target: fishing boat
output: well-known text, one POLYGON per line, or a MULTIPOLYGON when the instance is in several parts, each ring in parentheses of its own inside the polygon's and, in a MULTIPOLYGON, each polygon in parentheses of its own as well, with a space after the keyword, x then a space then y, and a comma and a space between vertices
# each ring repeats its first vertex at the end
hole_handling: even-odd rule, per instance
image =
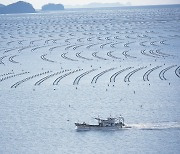
POLYGON ((127 128, 127 127, 124 123, 124 118, 122 116, 115 118, 117 117, 112 117, 110 116, 106 119, 102 119, 98 117, 99 118, 93 118, 96 119, 98 122, 98 124, 87 124, 86 122, 80 123, 75 123, 76 129, 76 130, 80 131, 81 130, 119 130, 123 128, 127 128))

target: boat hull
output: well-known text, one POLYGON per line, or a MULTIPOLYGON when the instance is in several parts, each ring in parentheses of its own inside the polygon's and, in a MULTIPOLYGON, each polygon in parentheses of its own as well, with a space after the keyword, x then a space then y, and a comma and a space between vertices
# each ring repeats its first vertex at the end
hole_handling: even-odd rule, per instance
POLYGON ((107 127, 95 126, 76 126, 76 130, 79 131, 83 131, 96 130, 102 130, 106 131, 109 130, 107 131, 112 130, 120 130, 124 128, 125 127, 119 126, 111 126, 113 127, 109 126, 107 127))

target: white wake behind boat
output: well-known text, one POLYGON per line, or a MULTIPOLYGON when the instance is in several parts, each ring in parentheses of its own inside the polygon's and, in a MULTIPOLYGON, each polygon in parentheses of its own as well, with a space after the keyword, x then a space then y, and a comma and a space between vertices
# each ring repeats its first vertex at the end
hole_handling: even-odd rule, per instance
POLYGON ((115 118, 117 117, 113 117, 109 116, 111 117, 106 118, 108 119, 94 118, 95 119, 98 121, 98 124, 95 125, 91 124, 87 124, 86 122, 80 123, 75 123, 76 129, 76 130, 80 131, 81 130, 119 130, 123 128, 130 128, 128 127, 124 124, 124 118, 122 116, 115 118))

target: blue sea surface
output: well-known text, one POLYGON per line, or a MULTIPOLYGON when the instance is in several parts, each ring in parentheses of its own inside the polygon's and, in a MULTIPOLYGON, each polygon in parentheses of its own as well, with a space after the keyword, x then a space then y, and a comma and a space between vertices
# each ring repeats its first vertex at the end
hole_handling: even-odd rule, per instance
POLYGON ((142 154, 147 153, 178 154, 180 150, 180 57, 180 7, 178 6, 143 7, 91 9, 75 9, 61 12, 28 14, 0 15, 0 153, 5 154, 19 154, 23 153, 32 154, 36 153, 79 154, 120 154, 133 153, 142 154), (109 115, 114 116, 123 115, 126 125, 132 127, 116 131, 76 131, 74 122, 84 122, 92 124, 97 124, 95 117, 107 118, 109 115))

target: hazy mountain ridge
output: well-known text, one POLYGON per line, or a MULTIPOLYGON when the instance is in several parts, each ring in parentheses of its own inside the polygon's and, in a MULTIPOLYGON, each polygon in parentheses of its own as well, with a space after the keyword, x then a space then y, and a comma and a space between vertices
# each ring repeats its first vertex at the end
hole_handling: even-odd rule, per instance
POLYGON ((127 6, 131 6, 131 3, 129 2, 125 4, 124 4, 117 2, 115 3, 91 3, 84 5, 68 5, 64 7, 69 8, 94 8, 109 7, 114 7, 127 6))

